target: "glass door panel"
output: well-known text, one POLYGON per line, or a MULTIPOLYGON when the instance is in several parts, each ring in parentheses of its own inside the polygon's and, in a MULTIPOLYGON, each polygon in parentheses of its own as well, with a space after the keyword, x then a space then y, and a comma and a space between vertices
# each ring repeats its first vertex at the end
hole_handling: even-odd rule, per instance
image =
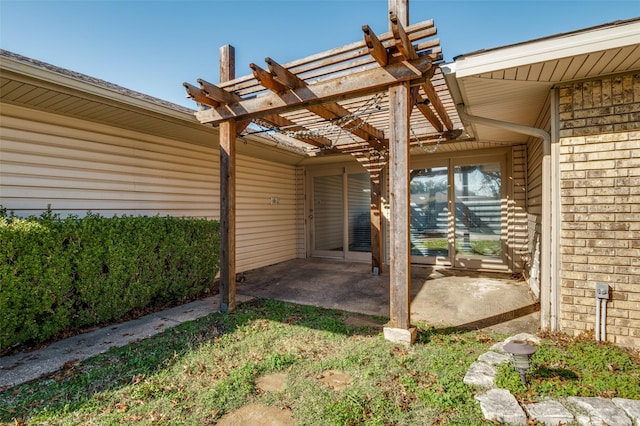
POLYGON ((502 218, 502 210, 501 205, 502 195, 501 163, 488 163, 486 164, 462 165, 454 167, 455 211, 455 248, 457 257, 473 258, 502 259, 502 242, 501 238, 502 218))
POLYGON ((415 261, 420 262, 420 258, 441 258, 448 259, 449 252, 448 239, 448 166, 411 170, 410 193, 411 218, 410 223, 411 253, 415 261))
POLYGON ((370 216, 371 202, 370 178, 368 173, 348 174, 348 221, 349 241, 348 246, 350 252, 371 252, 371 220, 370 216))
POLYGON ((314 226, 313 231, 314 251, 335 252, 333 255, 342 256, 344 249, 344 206, 343 175, 320 176, 313 177, 313 222, 314 226))

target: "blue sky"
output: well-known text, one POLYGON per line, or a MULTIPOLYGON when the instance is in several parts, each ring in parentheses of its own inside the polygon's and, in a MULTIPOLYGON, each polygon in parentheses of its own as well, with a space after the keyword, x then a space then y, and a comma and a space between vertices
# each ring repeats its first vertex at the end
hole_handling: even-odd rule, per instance
MULTIPOLYGON (((283 63, 362 39, 361 25, 367 24, 378 34, 386 32, 388 0, 292 0, 270 1, 226 0, 195 1, 119 0, 102 1, 90 0, 60 1, 0 0, 0 48, 106 80, 143 93, 193 108, 195 103, 184 98, 183 81, 194 83, 200 77, 213 82, 218 81, 218 47, 231 43, 236 49, 237 76, 249 74, 248 63, 263 65, 266 56, 283 63)), ((546 0, 530 1, 518 0, 500 1, 478 0, 409 0, 410 23, 434 18, 446 62, 463 53, 510 44, 614 21, 640 16, 640 0, 546 0)))

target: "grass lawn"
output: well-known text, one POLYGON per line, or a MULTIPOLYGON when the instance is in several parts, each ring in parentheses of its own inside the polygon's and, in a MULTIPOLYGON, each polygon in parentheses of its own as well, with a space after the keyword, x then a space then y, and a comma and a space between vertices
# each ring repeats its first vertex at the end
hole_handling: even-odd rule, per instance
MULTIPOLYGON (((335 425, 352 424, 485 424, 471 388, 463 384, 462 380, 470 364, 494 343, 507 337, 482 331, 460 332, 451 329, 439 330, 419 325, 418 341, 411 347, 398 346, 384 340, 379 330, 365 326, 347 326, 345 321, 352 313, 264 300, 239 305, 233 314, 213 314, 199 320, 181 325, 154 337, 109 352, 81 363, 67 365, 62 371, 31 383, 3 390, 0 394, 0 421, 15 424, 213 424, 225 414, 251 403, 289 409, 299 424, 335 425), (256 384, 260 377, 279 372, 285 376, 286 388, 276 391, 262 391, 256 384), (321 381, 329 370, 342 372, 352 379, 343 390, 335 390, 321 381)), ((637 399, 640 391, 640 363, 630 351, 557 336, 545 339, 538 352, 537 370, 532 371, 532 382, 542 385, 533 391, 527 388, 515 389, 521 399, 535 400, 539 393, 614 396, 637 399), (595 360, 599 362, 593 371, 581 369, 595 360), (595 374, 594 378, 584 387, 582 377, 595 374)), ((507 386, 518 386, 509 369, 504 369, 499 379, 507 386)))

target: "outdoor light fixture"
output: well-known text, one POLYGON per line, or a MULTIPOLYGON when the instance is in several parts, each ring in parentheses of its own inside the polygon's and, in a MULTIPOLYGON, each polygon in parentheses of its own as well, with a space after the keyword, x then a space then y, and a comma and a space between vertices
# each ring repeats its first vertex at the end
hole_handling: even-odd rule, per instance
POLYGON ((529 344, 523 340, 513 340, 504 345, 504 351, 511 355, 514 367, 520 374, 522 383, 526 385, 526 371, 531 367, 530 358, 536 351, 536 347, 529 344))

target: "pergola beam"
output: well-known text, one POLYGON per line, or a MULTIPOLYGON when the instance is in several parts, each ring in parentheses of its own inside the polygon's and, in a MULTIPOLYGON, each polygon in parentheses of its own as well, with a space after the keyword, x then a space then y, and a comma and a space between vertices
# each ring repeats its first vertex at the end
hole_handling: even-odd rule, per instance
MULTIPOLYGON (((356 117, 350 120, 351 126, 343 129, 359 137, 365 141, 373 148, 377 150, 386 150, 387 148, 382 142, 384 139, 384 132, 372 126, 361 119, 356 117)), ((265 59, 268 64, 271 76, 269 78, 290 89, 302 88, 307 87, 307 83, 269 57, 265 59)), ((308 106, 306 109, 315 114, 327 120, 334 120, 349 116, 351 112, 336 102, 329 102, 321 105, 308 106)), ((279 90, 280 93, 285 90, 279 90)))
POLYGON ((430 80, 426 80, 424 84, 422 84, 422 88, 425 93, 426 97, 430 100, 433 107, 438 114, 444 125, 449 131, 453 130, 453 125, 451 120, 434 87, 430 80))
POLYGON ((217 124, 230 119, 242 120, 263 117, 267 115, 284 113, 315 105, 368 95, 382 91, 394 84, 411 81, 424 82, 425 74, 433 65, 431 59, 427 57, 420 57, 416 60, 402 62, 390 65, 384 68, 371 69, 306 86, 301 88, 292 89, 280 94, 270 93, 227 105, 196 112, 196 118, 203 124, 217 124))
POLYGON ((388 53, 386 49, 382 43, 373 31, 368 25, 363 25, 362 29, 364 33, 364 39, 367 46, 371 55, 376 61, 382 67, 386 66, 389 62, 388 53))

